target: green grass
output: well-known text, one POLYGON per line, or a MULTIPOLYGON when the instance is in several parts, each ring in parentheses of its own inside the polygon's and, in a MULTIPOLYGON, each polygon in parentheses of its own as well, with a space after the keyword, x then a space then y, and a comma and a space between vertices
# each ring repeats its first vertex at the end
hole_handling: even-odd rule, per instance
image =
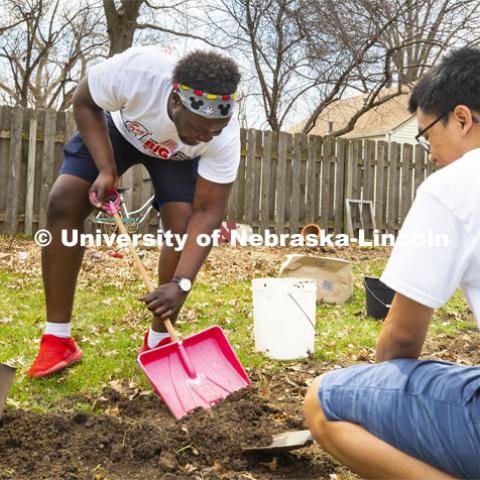
MULTIPOLYGON (((147 382, 136 366, 136 354, 149 320, 149 314, 137 299, 143 289, 139 281, 123 291, 112 285, 99 283, 94 285, 82 283, 77 291, 73 322, 73 332, 85 353, 84 360, 74 368, 48 379, 31 381, 25 375, 36 353, 45 318, 42 284, 38 274, 30 276, 0 271, 0 330, 0 361, 12 363, 19 368, 16 380, 10 392, 9 402, 19 407, 42 411, 46 409, 66 408, 60 401, 67 397, 79 397, 78 402, 68 402, 69 408, 89 410, 90 406, 82 400, 82 396, 96 395, 112 381, 134 382, 148 388, 147 382)), ((208 283, 197 283, 184 308, 184 314, 178 326, 183 334, 193 333, 215 324, 223 328, 244 366, 248 368, 267 367, 276 371, 287 363, 273 361, 254 351, 252 310, 250 280, 245 278, 231 283, 214 282, 208 283)), ((373 349, 382 323, 366 317, 362 275, 379 275, 384 267, 385 259, 358 260, 354 264, 355 287, 353 297, 342 306, 317 305, 316 348, 312 358, 333 363, 354 360, 367 349, 373 349)), ((457 332, 473 327, 473 319, 460 292, 456 292, 448 304, 437 312, 431 326, 431 335, 457 332)))

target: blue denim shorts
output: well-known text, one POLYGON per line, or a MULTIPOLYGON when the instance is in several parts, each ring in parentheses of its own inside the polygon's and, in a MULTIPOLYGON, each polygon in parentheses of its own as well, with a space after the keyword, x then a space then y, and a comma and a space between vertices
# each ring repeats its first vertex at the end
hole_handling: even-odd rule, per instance
MULTIPOLYGON (((115 126, 109 113, 106 114, 110 137, 114 152, 119 176, 136 164, 141 164, 148 170, 155 192, 155 199, 153 203, 157 209, 165 203, 173 201, 192 203, 195 190, 199 157, 184 161, 176 160, 168 160, 151 157, 143 153, 137 149, 125 139, 115 126)), ((64 160, 60 170, 60 174, 68 174, 76 176, 92 183, 98 175, 98 170, 80 134, 77 132, 64 147, 64 160)))
POLYGON ((461 478, 480 478, 480 367, 468 367, 445 362, 400 359, 373 365, 362 364, 329 372, 323 377, 318 395, 323 411, 329 421, 347 421, 359 424, 374 435, 400 450, 442 471, 461 478))

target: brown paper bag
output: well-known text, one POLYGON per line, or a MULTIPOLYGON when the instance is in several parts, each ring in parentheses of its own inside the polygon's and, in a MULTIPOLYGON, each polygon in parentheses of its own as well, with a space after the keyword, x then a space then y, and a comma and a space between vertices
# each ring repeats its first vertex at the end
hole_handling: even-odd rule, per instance
POLYGON ((353 292, 353 282, 352 263, 346 260, 334 258, 313 256, 298 254, 288 255, 286 260, 281 266, 279 276, 283 277, 312 278, 317 281, 317 302, 323 302, 333 304, 342 304, 348 300, 353 292))

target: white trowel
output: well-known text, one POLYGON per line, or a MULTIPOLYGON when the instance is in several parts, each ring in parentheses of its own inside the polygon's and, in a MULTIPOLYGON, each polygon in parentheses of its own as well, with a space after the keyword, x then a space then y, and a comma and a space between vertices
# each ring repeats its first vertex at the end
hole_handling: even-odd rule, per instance
POLYGON ((0 364, 0 418, 1 418, 6 401, 8 393, 13 382, 16 371, 14 367, 1 363, 0 364))

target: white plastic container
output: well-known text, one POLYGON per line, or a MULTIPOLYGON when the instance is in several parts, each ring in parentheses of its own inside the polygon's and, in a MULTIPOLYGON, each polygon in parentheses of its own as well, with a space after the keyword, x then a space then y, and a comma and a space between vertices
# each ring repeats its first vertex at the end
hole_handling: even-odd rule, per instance
POLYGON ((253 311, 255 347, 256 351, 264 352, 267 356, 273 359, 287 360, 307 357, 314 349, 315 327, 316 281, 312 279, 285 278, 264 278, 252 280, 253 311))

